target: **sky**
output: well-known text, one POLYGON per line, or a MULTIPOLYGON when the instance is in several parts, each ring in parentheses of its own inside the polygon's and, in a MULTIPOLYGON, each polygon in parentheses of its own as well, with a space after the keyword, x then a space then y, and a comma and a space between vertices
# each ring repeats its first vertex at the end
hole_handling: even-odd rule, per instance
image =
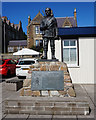
POLYGON ((48 7, 52 9, 53 11, 54 16, 57 17, 69 17, 74 16, 74 8, 76 8, 77 12, 77 23, 78 27, 94 26, 94 2, 2 2, 2 16, 7 16, 11 23, 18 24, 21 19, 23 30, 27 35, 28 16, 31 16, 31 20, 37 15, 39 11, 40 11, 42 15, 44 15, 42 11, 43 10, 44 12, 47 7, 48 7))

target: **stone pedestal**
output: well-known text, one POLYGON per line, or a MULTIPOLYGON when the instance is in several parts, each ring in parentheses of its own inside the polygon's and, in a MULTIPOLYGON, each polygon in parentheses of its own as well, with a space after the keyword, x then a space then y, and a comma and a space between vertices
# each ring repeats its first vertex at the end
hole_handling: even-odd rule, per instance
POLYGON ((23 84, 23 88, 21 89, 20 96, 32 96, 37 97, 35 96, 45 97, 43 96, 47 97, 45 96, 50 97, 55 97, 53 96, 63 97, 74 97, 76 96, 73 84, 72 85, 72 81, 66 64, 67 63, 55 61, 44 61, 43 59, 43 62, 41 61, 38 62, 40 63, 34 64, 30 67, 29 75, 30 73, 32 76, 32 72, 35 71, 43 71, 41 72, 47 71, 51 71, 49 72, 54 71, 63 71, 64 78, 63 82, 64 82, 63 86, 64 84, 64 88, 63 90, 59 90, 53 89, 55 90, 48 89, 50 90, 46 89, 48 90, 31 90, 31 81, 32 77, 31 79, 26 79, 23 84))
MULTIPOLYGON (((23 87, 20 92, 20 96, 18 96, 12 97, 6 100, 5 105, 5 113, 8 114, 22 114, 39 115, 61 115, 59 116, 66 115, 88 115, 90 111, 89 106, 89 104, 85 98, 82 100, 76 96, 73 84, 66 64, 62 62, 50 62, 46 61, 48 62, 40 62, 31 66, 30 69, 29 73, 32 75, 32 72, 35 71, 47 72, 58 71, 63 71, 64 79, 64 90, 31 90, 31 79, 25 79, 23 83, 23 87)), ((84 95, 80 97, 83 98, 84 95)))

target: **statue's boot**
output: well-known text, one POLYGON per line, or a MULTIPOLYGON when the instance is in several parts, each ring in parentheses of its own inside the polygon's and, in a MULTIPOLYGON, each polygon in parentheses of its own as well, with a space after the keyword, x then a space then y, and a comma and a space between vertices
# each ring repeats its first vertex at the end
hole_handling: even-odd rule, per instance
POLYGON ((55 56, 55 51, 52 51, 52 59, 56 59, 55 56))
POLYGON ((44 51, 44 57, 43 55, 41 59, 47 59, 47 51, 44 51))

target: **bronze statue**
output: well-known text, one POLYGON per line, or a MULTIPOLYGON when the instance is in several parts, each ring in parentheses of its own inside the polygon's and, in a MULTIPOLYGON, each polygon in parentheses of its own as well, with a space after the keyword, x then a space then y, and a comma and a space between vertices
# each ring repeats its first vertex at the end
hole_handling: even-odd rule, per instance
POLYGON ((47 15, 43 17, 45 18, 43 18, 41 23, 40 26, 40 30, 42 31, 43 35, 43 39, 44 43, 43 47, 44 51, 44 57, 43 55, 42 59, 47 59, 48 44, 48 43, 50 39, 50 43, 51 49, 52 59, 56 59, 55 56, 55 40, 57 37, 57 22, 55 17, 54 17, 50 8, 46 8, 45 12, 46 14, 47 15))

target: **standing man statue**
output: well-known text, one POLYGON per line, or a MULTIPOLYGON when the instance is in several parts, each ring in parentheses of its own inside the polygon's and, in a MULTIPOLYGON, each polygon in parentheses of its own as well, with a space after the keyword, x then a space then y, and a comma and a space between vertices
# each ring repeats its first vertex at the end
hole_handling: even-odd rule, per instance
POLYGON ((42 59, 47 59, 48 44, 48 43, 50 39, 50 45, 51 49, 52 59, 56 59, 55 56, 55 40, 57 36, 57 22, 54 16, 53 16, 50 8, 46 8, 45 13, 46 13, 46 17, 45 15, 44 18, 43 17, 40 27, 41 32, 42 30, 43 35, 43 39, 44 43, 43 47, 44 51, 44 57, 43 55, 42 59))

